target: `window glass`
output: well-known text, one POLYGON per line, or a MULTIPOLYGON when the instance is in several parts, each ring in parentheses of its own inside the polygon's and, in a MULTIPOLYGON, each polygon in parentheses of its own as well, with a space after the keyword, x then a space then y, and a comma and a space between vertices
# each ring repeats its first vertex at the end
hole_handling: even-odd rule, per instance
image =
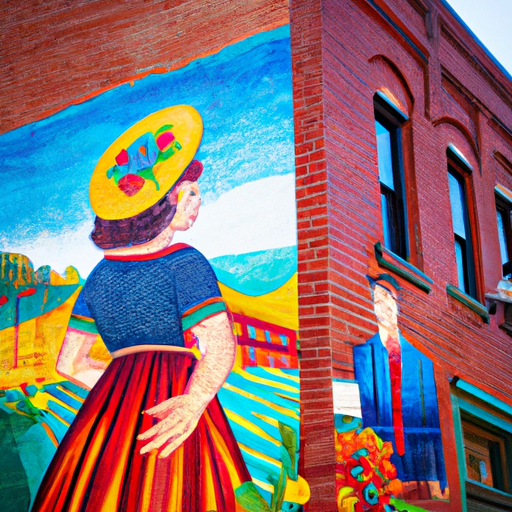
POLYGON ((389 221, 388 210, 388 203, 387 198, 385 194, 381 194, 381 208, 383 227, 383 238, 385 246, 391 249, 393 245, 392 237, 391 237, 389 221))
POLYGON ((407 245, 405 193, 403 183, 403 173, 401 163, 400 123, 404 121, 393 114, 394 113, 385 107, 375 99, 375 132, 381 196, 381 207, 383 231, 383 242, 385 246, 398 256, 404 258, 408 257, 407 245))
POLYGON ((465 212, 464 203, 465 205, 464 191, 461 184, 453 174, 449 173, 449 189, 454 233, 466 240, 465 223, 465 212))
POLYGON ((465 255, 464 252, 465 252, 463 247, 461 241, 456 238, 455 241, 455 247, 457 270, 458 281, 457 285, 460 289, 466 293, 468 292, 466 285, 466 280, 464 264, 465 255))
POLYGON ((506 212, 498 209, 497 212, 497 219, 498 231, 500 247, 500 251, 502 264, 509 262, 509 257, 507 245, 506 227, 506 223, 505 218, 506 212))
POLYGON ((462 426, 464 445, 464 453, 466 461, 466 468, 467 478, 494 488, 504 491, 507 487, 506 483, 508 480, 505 476, 507 472, 507 447, 509 435, 505 432, 490 426, 483 422, 475 423, 468 416, 462 419, 462 426))
POLYGON ((458 283, 457 284, 458 288, 472 297, 476 298, 476 284, 474 270, 473 250, 472 245, 467 203, 465 180, 463 176, 457 172, 457 170, 449 164, 448 167, 448 178, 453 230, 458 283))
POLYGON ((471 479, 487 485, 493 488, 493 480, 491 458, 491 452, 495 451, 493 445, 497 444, 482 436, 465 430, 464 435, 465 450, 467 471, 467 476, 471 479))
POLYGON ((393 170, 391 134, 392 133, 377 120, 375 121, 377 145, 379 176, 380 182, 387 186, 390 189, 394 191, 395 189, 393 170))

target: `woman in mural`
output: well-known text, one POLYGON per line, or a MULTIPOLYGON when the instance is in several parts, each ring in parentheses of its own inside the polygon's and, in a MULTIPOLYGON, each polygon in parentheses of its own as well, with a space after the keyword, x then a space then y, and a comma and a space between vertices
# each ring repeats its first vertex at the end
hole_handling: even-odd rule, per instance
MULTIPOLYGON (((214 273, 207 261, 198 251, 184 244, 171 244, 175 232, 189 229, 196 219, 201 201, 197 182, 203 166, 193 159, 202 138, 202 119, 191 106, 175 106, 156 112, 134 125, 114 142, 101 157, 91 179, 90 194, 91 205, 97 216, 92 239, 106 254, 88 278, 83 290, 83 297, 113 360, 92 390, 60 446, 43 480, 33 510, 114 511, 241 511, 233 491, 250 478, 233 435, 216 396, 235 362, 236 342, 214 273)), ((68 338, 59 360, 63 367, 84 348, 68 338)))

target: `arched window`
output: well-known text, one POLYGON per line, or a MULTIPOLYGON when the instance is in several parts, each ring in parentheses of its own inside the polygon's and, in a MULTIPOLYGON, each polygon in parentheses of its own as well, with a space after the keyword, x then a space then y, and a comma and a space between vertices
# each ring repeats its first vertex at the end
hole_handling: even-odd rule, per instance
POLYGON ((447 151, 448 161, 448 178, 452 221, 458 282, 457 287, 468 295, 476 299, 477 295, 472 229, 468 207, 468 182, 471 172, 471 166, 459 151, 454 146, 450 145, 447 151))
POLYGON ((405 184, 403 171, 402 154, 401 127, 408 117, 399 110, 379 91, 374 97, 375 121, 375 126, 379 175, 384 245, 395 254, 405 259, 407 258, 407 239, 406 216, 405 184))

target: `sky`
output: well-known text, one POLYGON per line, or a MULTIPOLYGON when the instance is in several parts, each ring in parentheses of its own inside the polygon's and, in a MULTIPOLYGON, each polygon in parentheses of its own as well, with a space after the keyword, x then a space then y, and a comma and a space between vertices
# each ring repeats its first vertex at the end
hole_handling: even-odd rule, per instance
POLYGON ((186 104, 194 106, 203 117, 204 131, 201 146, 196 156, 203 164, 205 169, 199 181, 203 205, 195 227, 178 240, 192 243, 209 258, 296 245, 295 213, 293 112, 289 26, 261 33, 170 73, 151 75, 132 84, 126 84, 99 95, 81 104, 69 107, 52 116, 0 136, 0 156, 4 164, 0 168, 0 250, 25 254, 33 261, 34 267, 49 265, 60 274, 69 265, 74 265, 85 278, 103 255, 89 240, 94 218, 88 199, 89 180, 97 161, 110 144, 130 126, 150 113, 172 105, 186 104))
POLYGON ((484 45, 512 76, 512 0, 447 0, 450 5, 484 45))

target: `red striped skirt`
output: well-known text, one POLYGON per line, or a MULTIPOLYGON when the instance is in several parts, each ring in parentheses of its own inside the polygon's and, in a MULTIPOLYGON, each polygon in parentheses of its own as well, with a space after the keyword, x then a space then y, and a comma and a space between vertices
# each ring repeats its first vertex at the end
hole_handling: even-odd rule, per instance
POLYGON ((217 398, 210 403, 191 436, 169 457, 162 459, 154 454, 139 455, 144 442, 135 438, 158 421, 142 412, 169 398, 182 395, 196 360, 188 355, 171 352, 142 352, 115 359, 90 393, 59 447, 47 471, 36 498, 32 511, 109 512, 121 511, 126 512, 232 512, 246 510, 236 503, 234 490, 250 477, 228 422, 217 398))

